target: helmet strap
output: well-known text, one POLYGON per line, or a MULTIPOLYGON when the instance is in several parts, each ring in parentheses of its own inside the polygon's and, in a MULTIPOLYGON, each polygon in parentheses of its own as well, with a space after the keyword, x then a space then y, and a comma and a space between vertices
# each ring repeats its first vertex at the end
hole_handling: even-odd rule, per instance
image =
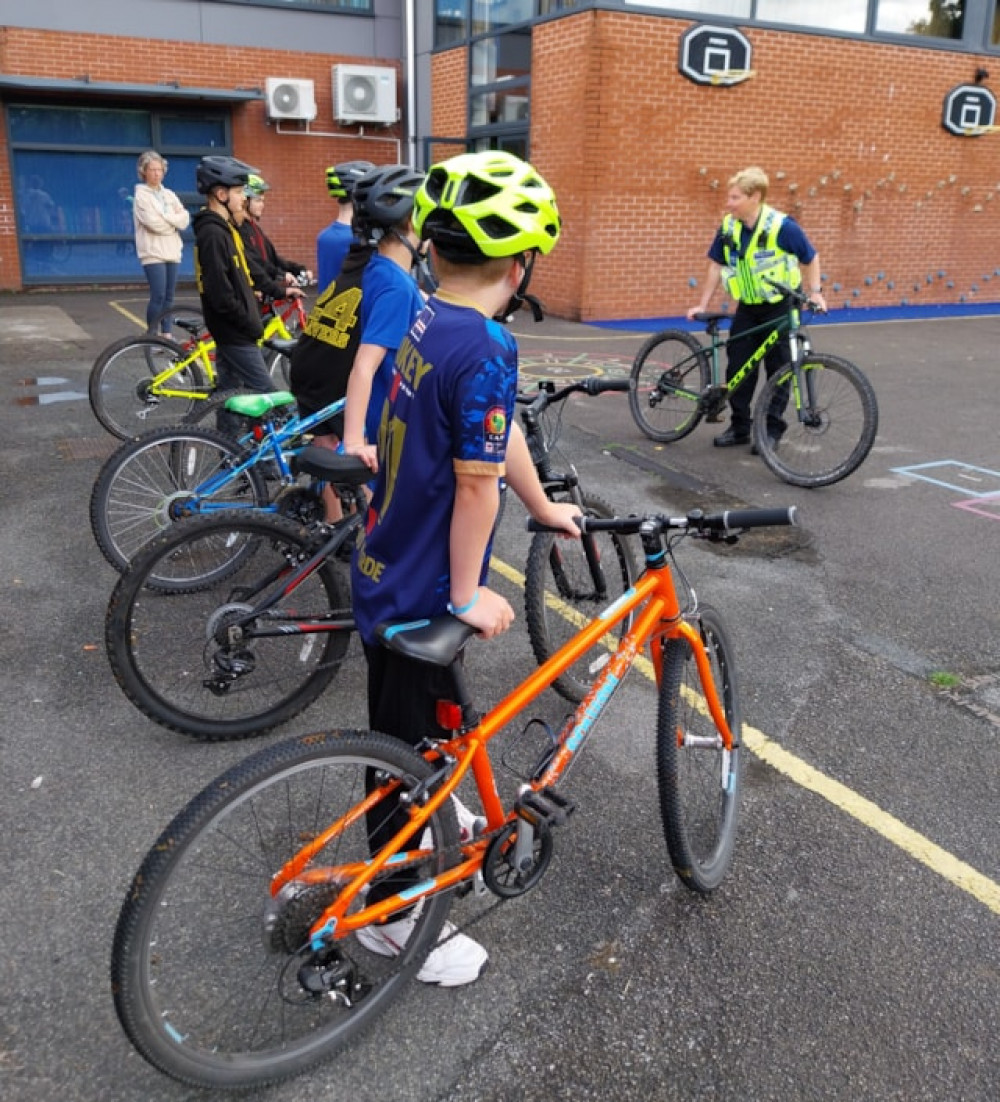
POLYGON ((541 309, 538 300, 527 294, 527 290, 531 277, 534 263, 537 253, 534 248, 522 255, 524 271, 517 289, 504 309, 494 316, 494 319, 505 323, 509 323, 517 311, 524 305, 526 301, 530 302, 531 308, 536 321, 542 320, 541 309))

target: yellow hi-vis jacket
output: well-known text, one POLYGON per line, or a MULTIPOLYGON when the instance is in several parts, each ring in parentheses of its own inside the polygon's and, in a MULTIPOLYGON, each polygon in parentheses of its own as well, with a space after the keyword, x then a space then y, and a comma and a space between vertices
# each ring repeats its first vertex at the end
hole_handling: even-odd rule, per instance
POLYGON ((750 233, 739 219, 730 214, 725 215, 722 226, 723 248, 726 263, 723 267, 722 278, 730 295, 739 302, 750 304, 780 301, 782 293, 764 282, 764 276, 795 288, 802 285, 798 259, 778 247, 777 238, 786 215, 762 203, 755 229, 750 233), (744 244, 743 239, 749 232, 749 240, 744 244))

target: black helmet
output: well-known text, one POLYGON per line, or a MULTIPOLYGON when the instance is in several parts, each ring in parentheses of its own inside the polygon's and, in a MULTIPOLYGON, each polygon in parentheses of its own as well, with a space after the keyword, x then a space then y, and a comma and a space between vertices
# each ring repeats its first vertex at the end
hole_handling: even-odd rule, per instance
POLYGON ((374 168, 355 181, 353 197, 356 219, 367 230, 378 229, 387 230, 404 221, 412 212, 414 196, 424 180, 424 174, 407 165, 397 164, 374 168))
POLYGON ((375 167, 371 162, 360 160, 354 160, 328 167, 325 172, 328 192, 332 198, 346 201, 351 200, 357 180, 375 167))
POLYGON ((213 187, 245 187, 251 174, 256 174, 257 170, 251 166, 235 158, 227 156, 211 155, 202 158, 196 169, 196 185, 199 193, 208 194, 213 187))

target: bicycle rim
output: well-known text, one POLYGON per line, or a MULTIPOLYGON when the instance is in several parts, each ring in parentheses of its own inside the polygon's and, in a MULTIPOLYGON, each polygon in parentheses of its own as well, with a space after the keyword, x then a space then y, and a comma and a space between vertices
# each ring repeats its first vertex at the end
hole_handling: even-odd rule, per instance
MULTIPOLYGON (((595 577, 582 540, 561 540, 551 533, 537 533, 532 539, 525 573, 525 596, 526 618, 532 649, 539 664, 543 663, 609 604, 629 589, 636 576, 635 560, 626 539, 616 533, 589 533, 597 556, 600 574, 595 577)), ((630 616, 587 652, 553 683, 553 688, 567 700, 576 703, 583 699, 631 621, 630 616)), ((609 504, 593 495, 584 494, 584 510, 587 515, 607 518, 615 515, 609 504)))
MULTIPOLYGON (((432 773, 428 763, 408 747, 370 731, 313 734, 268 748, 222 775, 181 811, 149 852, 129 890, 116 927, 111 966, 115 1006, 123 1028, 140 1053, 156 1067, 183 1082, 204 1087, 251 1087, 277 1082, 328 1058, 389 1006, 435 944, 450 906, 450 895, 440 895, 417 906, 415 928, 398 958, 368 952, 354 936, 338 940, 324 963, 342 973, 341 995, 311 994, 301 982, 317 959, 308 949, 309 932, 347 880, 335 871, 376 851, 372 831, 401 825, 398 811, 380 802, 335 833, 279 894, 271 896, 271 878, 320 833, 349 814, 372 786, 398 781, 405 789, 432 773)), ((443 871, 459 840, 452 802, 447 801, 412 845, 427 853, 408 870, 415 881, 443 871)))
POLYGON ((289 592, 290 570, 312 556, 319 544, 311 530, 267 514, 186 520, 145 547, 116 586, 106 616, 106 646, 115 677, 130 700, 155 722, 208 741, 242 738, 262 732, 298 714, 316 699, 334 677, 347 651, 351 622, 349 588, 337 565, 324 561, 289 592), (163 592, 163 577, 174 569, 186 577, 176 591, 163 592), (348 626, 320 631, 331 620, 347 621, 348 626), (279 595, 265 612, 252 611, 279 595), (301 631, 304 624, 318 629, 301 631))
POLYGON ((197 515, 205 502, 209 508, 260 508, 267 504, 267 489, 254 466, 236 476, 229 473, 244 457, 230 439, 214 431, 165 429, 125 444, 104 464, 91 495, 91 520, 94 536, 103 554, 115 568, 122 571, 141 548, 186 515, 197 515), (192 502, 191 491, 201 488, 203 493, 210 480, 221 484, 198 503, 192 502))
POLYGON ((664 647, 657 734, 658 776, 662 819, 668 850, 675 871, 687 888, 704 894, 718 887, 731 863, 737 826, 742 770, 741 720, 733 650, 717 612, 704 605, 696 618, 711 667, 713 682, 734 739, 733 751, 727 751, 709 713, 693 653, 686 639, 669 639, 664 647))
POLYGON ((135 439, 143 432, 173 424, 182 419, 197 399, 189 394, 209 394, 199 366, 192 361, 153 388, 152 380, 185 358, 180 346, 169 340, 153 337, 140 337, 117 343, 103 353, 90 376, 89 395, 94 414, 108 431, 122 439, 135 439), (189 392, 187 397, 168 397, 170 391, 189 392))
POLYGON ((638 352, 631 371, 629 395, 630 410, 637 425, 645 435, 658 442, 674 442, 688 435, 701 420, 700 395, 710 380, 710 368, 704 350, 698 341, 683 331, 670 330, 653 336, 638 352))
POLYGON ((803 388, 798 399, 788 397, 794 388, 794 375, 790 367, 777 373, 769 380, 758 401, 753 428, 755 446, 766 465, 780 478, 790 484, 811 488, 832 484, 846 477, 859 467, 871 450, 877 433, 878 417, 876 396, 868 380, 853 364, 833 356, 811 355, 802 368, 803 388), (767 425, 768 411, 782 417, 787 427, 776 442, 772 441, 767 425))

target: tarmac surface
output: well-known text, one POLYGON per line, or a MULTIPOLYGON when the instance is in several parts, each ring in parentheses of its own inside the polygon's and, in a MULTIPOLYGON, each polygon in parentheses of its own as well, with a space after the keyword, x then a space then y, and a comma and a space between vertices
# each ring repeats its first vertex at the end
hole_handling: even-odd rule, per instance
MULTIPOLYGON (((779 483, 747 449, 714 450, 710 424, 673 446, 653 446, 633 425, 624 394, 569 400, 559 446, 578 467, 585 486, 626 511, 798 504, 802 528, 749 534, 735 548, 685 544, 677 557, 702 598, 722 610, 737 643, 749 758, 737 857, 723 886, 708 900, 687 893, 670 869, 659 820, 654 764, 655 690, 636 672, 615 699, 567 786, 579 810, 557 839, 554 863, 533 893, 484 914, 471 932, 490 949, 491 966, 475 986, 455 991, 413 985, 372 1031, 331 1062, 278 1088, 233 1097, 471 1102, 579 1100, 868 1100, 994 1102, 1000 1091, 1000 607, 994 577, 1000 553, 1000 451, 994 395, 1000 316, 816 327, 813 344, 861 364, 878 392, 881 426, 873 453, 859 471, 839 485, 809 492, 779 483)), ((86 403, 87 374, 101 347, 141 326, 142 292, 109 290, 0 296, 0 461, 4 473, 0 531, 0 700, 0 868, 0 906, 7 945, 0 971, 0 1095, 6 1102, 176 1100, 205 1096, 158 1074, 133 1051, 115 1019, 107 975, 112 933, 126 888, 147 849, 175 812, 215 775, 262 745, 313 729, 364 726, 363 667, 358 643, 324 697, 287 727, 246 743, 200 744, 149 722, 119 692, 104 656, 104 611, 116 578, 89 534, 88 497, 102 460, 114 449, 86 403)), ((645 333, 518 319, 523 379, 626 373, 645 333)), ((470 675, 487 704, 533 669, 522 616, 502 642, 474 647, 470 675)), ((498 533, 496 583, 517 608, 528 543, 515 502, 498 533)), ((556 722, 563 708, 550 693, 538 706, 541 717, 556 722)), ((461 925, 477 915, 477 903, 461 900, 452 915, 461 925)))

